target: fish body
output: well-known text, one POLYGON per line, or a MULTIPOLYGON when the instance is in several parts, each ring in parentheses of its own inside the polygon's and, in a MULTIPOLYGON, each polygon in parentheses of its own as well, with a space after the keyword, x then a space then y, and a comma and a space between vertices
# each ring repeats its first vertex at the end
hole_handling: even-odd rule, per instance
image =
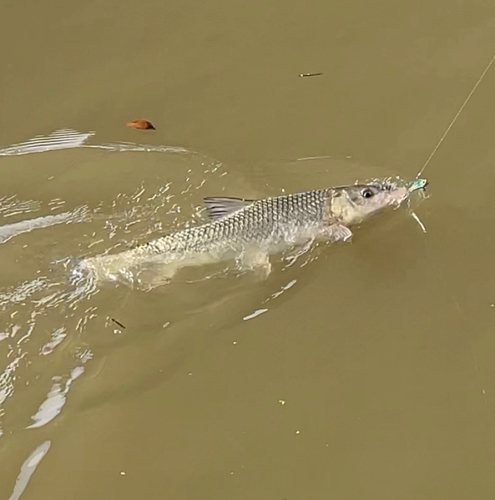
POLYGON ((349 240, 352 236, 351 227, 362 222, 370 216, 389 208, 397 208, 409 195, 411 190, 418 189, 419 185, 410 189, 403 185, 385 181, 316 190, 257 200, 247 200, 236 198, 205 198, 204 203, 210 220, 199 226, 183 229, 118 254, 92 257, 81 262, 79 266, 87 271, 98 281, 140 281, 140 275, 144 272, 155 274, 155 283, 160 284, 170 279, 179 268, 207 264, 235 258, 243 268, 262 270, 266 276, 270 271, 270 255, 283 252, 290 248, 317 240, 332 242, 349 240))

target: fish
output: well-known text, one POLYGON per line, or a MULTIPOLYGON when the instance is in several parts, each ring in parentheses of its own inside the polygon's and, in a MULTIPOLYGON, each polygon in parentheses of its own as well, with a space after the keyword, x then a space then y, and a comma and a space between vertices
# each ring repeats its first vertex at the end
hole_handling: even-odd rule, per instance
POLYGON ((255 271, 265 278, 271 273, 272 267, 270 258, 275 254, 283 253, 294 247, 320 242, 332 243, 350 241, 353 235, 353 229, 371 217, 387 210, 398 208, 415 191, 425 189, 428 182, 417 178, 413 183, 385 180, 376 180, 344 186, 326 188, 255 200, 229 197, 208 197, 203 200, 208 220, 202 224, 173 232, 119 253, 88 257, 80 262, 77 271, 80 277, 82 272, 96 283, 121 281, 130 284, 147 283, 152 287, 168 283, 181 268, 215 263, 228 260, 235 260, 240 268, 255 271))

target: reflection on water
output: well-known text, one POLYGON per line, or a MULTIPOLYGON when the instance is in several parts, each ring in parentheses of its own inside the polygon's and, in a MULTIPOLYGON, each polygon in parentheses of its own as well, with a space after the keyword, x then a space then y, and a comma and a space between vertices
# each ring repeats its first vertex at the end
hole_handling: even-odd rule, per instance
POLYGON ((95 132, 89 132, 83 133, 69 129, 60 129, 46 136, 39 136, 17 144, 0 149, 0 156, 17 156, 21 155, 66 149, 82 148, 82 147, 115 151, 123 151, 175 153, 189 153, 186 149, 178 147, 145 145, 131 143, 99 144, 88 144, 89 139, 95 136, 95 132))
POLYGON ((22 465, 11 496, 10 496, 9 500, 18 500, 24 491, 32 475, 41 461, 50 449, 51 445, 51 441, 45 441, 32 452, 22 465))
MULTIPOLYGON (((56 417, 61 411, 66 401, 66 397, 73 382, 84 373, 84 366, 76 366, 70 373, 67 380, 63 381, 61 377, 52 377, 55 382, 48 394, 46 399, 42 404, 36 414, 32 416, 33 423, 27 428, 37 428, 45 425, 56 417)), ((86 355, 86 359, 90 359, 90 357, 86 355)))
POLYGON ((94 136, 94 132, 82 133, 69 129, 62 129, 54 132, 47 136, 38 136, 21 143, 0 149, 0 156, 16 156, 20 155, 65 149, 69 149, 81 147, 86 143, 88 139, 94 136))

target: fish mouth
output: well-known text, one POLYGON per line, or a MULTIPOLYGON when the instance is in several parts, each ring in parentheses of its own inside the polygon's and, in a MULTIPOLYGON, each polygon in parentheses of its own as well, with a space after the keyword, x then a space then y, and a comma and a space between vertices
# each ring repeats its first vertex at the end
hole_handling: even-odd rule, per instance
POLYGON ((392 207, 397 208, 405 201, 408 199, 409 195, 409 190, 405 187, 397 187, 391 194, 391 203, 392 207))

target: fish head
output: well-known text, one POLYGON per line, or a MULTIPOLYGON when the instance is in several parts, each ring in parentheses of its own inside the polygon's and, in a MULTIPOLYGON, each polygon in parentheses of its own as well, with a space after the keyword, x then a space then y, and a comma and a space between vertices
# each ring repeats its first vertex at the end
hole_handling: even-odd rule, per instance
POLYGON ((388 209, 394 209, 399 207, 403 201, 407 199, 411 191, 406 185, 387 181, 373 181, 373 182, 342 187, 334 189, 331 198, 331 216, 335 217, 346 226, 358 224, 371 216, 375 215, 388 209))

